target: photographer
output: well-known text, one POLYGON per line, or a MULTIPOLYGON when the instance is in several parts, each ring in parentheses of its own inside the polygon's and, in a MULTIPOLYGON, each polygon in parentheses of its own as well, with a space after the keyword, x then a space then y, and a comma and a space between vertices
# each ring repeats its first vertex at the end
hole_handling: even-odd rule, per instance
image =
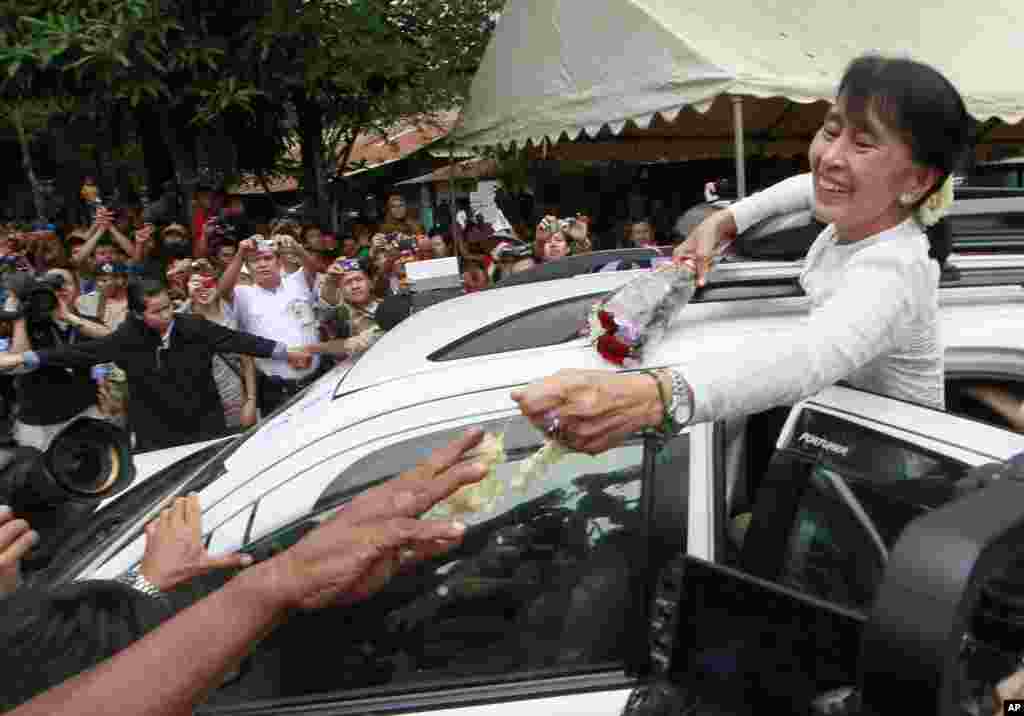
POLYGON ((173 262, 190 256, 192 243, 185 227, 178 223, 170 223, 161 230, 158 235, 154 224, 146 223, 135 232, 135 249, 134 260, 143 276, 161 281, 173 262))
MULTIPOLYGON (((238 252, 221 278, 218 286, 219 294, 234 305, 240 329, 267 338, 280 338, 295 346, 303 346, 316 343, 319 338, 314 307, 316 299, 313 291, 316 280, 316 257, 308 253, 292 238, 286 237, 280 242, 257 235, 242 242, 238 252), (301 261, 304 268, 294 273, 284 272, 281 253, 295 254, 301 261), (243 262, 247 263, 254 279, 253 286, 237 286, 243 262)), ((311 364, 304 368, 257 359, 259 371, 259 409, 264 414, 268 414, 318 377, 319 357, 314 356, 311 364)))
MULTIPOLYGON (((110 329, 96 322, 83 318, 75 308, 78 292, 77 282, 72 272, 66 269, 53 269, 38 280, 24 273, 16 274, 8 280, 13 295, 9 297, 8 307, 17 311, 17 317, 14 321, 11 348, 12 353, 55 348, 109 335, 110 329)), ((44 450, 58 433, 72 420, 83 416, 101 419, 97 404, 97 391, 87 367, 71 370, 50 366, 31 374, 20 375, 14 380, 19 412, 14 424, 13 436, 18 444, 44 450)))
POLYGON ((73 269, 91 275, 97 265, 105 263, 123 262, 129 257, 135 255, 135 245, 118 230, 114 226, 114 213, 108 209, 101 206, 96 209, 96 218, 88 233, 89 237, 77 254, 77 258, 72 259, 73 269))
POLYGON ((114 332, 102 339, 37 351, 0 354, 0 370, 26 369, 30 371, 43 367, 76 369, 116 361, 126 376, 129 398, 127 407, 129 422, 136 435, 136 451, 152 450, 206 440, 226 432, 224 412, 212 373, 212 358, 215 353, 235 353, 288 362, 297 368, 308 368, 311 360, 309 354, 281 343, 227 329, 204 319, 185 314, 174 315, 166 289, 160 282, 142 278, 129 286, 130 317, 114 332))
POLYGON ((365 352, 383 333, 376 320, 376 314, 379 304, 372 292, 367 263, 358 259, 338 259, 329 268, 319 294, 318 311, 327 314, 325 321, 331 325, 331 334, 338 337, 332 340, 305 346, 306 351, 316 354, 329 354, 339 358, 354 358, 365 352))

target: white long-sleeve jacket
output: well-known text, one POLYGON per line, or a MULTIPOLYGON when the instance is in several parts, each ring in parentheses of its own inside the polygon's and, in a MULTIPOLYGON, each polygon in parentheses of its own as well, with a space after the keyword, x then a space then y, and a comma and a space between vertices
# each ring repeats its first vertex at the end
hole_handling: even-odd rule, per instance
MULTIPOLYGON (((921 226, 913 218, 870 238, 846 243, 837 241, 834 225, 824 229, 809 249, 799 281, 812 302, 809 317, 803 324, 747 351, 707 355, 685 366, 683 372, 693 390, 695 404, 692 422, 729 419, 796 402, 844 379, 854 387, 944 410, 944 362, 938 310, 939 264, 928 256, 929 242, 921 226)), ((788 179, 729 207, 740 231, 770 216, 813 207, 813 187, 810 173, 788 179)))

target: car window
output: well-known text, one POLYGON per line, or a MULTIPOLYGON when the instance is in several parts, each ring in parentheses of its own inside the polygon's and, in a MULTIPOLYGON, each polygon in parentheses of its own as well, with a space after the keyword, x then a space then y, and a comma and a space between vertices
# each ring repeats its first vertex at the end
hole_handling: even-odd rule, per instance
POLYGON ((681 701, 671 713, 753 714, 768 713, 830 713, 813 707, 812 703, 828 692, 857 684, 858 656, 864 621, 863 616, 725 566, 687 557, 682 574, 677 654, 682 655, 673 666, 672 681, 680 686, 681 701))
MULTIPOLYGON (((956 493, 955 483, 965 475, 970 466, 902 440, 828 414, 806 409, 801 415, 786 450, 806 465, 806 469, 792 469, 792 480, 781 474, 767 478, 754 503, 749 532, 761 536, 760 545, 743 545, 748 558, 754 551, 766 549, 764 535, 784 533, 778 581, 839 605, 864 611, 869 610, 882 578, 888 553, 907 524, 914 518, 953 499, 956 493)), ((774 470, 784 463, 774 461, 774 470)))
POLYGON ((447 361, 560 344, 577 338, 581 329, 586 327, 589 311, 594 302, 606 294, 598 293, 550 304, 515 315, 485 327, 431 354, 428 359, 432 361, 447 361))
MULTIPOLYGON (((395 579, 371 600, 358 605, 296 615, 256 648, 237 681, 224 686, 214 697, 213 704, 250 700, 256 692, 267 698, 345 691, 355 695, 398 689, 436 688, 439 682, 471 683, 624 668, 629 649, 643 649, 645 555, 643 489, 644 443, 639 436, 599 456, 572 454, 554 465, 544 479, 531 484, 523 495, 509 486, 490 511, 461 518, 470 527, 460 548, 395 579)), ((311 513, 244 547, 258 562, 288 548, 360 492, 413 466, 465 429, 441 431, 392 444, 351 465, 320 495, 311 513)), ((497 467, 498 476, 507 482, 517 473, 523 461, 542 445, 543 437, 523 417, 480 423, 485 430, 504 431, 508 463, 497 467)), ((687 450, 677 449, 682 480, 686 484, 687 450)))
POLYGON ((840 474, 820 466, 813 471, 811 481, 802 498, 787 542, 781 582, 834 603, 858 609, 868 609, 882 577, 886 554, 877 539, 877 532, 870 523, 859 520, 857 507, 846 501, 848 494, 841 487, 843 478, 840 474))

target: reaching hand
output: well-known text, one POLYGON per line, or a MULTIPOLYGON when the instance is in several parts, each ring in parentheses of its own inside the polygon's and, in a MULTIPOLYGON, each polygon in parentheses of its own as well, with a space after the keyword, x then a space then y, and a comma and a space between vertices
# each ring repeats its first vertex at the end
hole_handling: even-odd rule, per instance
POLYGON ((316 608, 338 603, 351 603, 368 597, 378 590, 402 568, 414 562, 442 554, 460 541, 464 530, 462 525, 445 521, 421 520, 419 516, 463 486, 479 481, 486 473, 486 466, 461 461, 483 438, 482 430, 470 430, 447 446, 434 451, 424 463, 381 485, 365 491, 291 548, 266 563, 271 575, 268 579, 281 602, 289 607, 316 608))
POLYGON ((19 367, 23 364, 23 359, 22 354, 18 353, 2 352, 0 355, 0 372, 13 370, 19 367))
POLYGON ((147 223, 137 230, 134 235, 135 241, 138 243, 145 243, 151 239, 154 231, 154 227, 153 224, 147 223))
POLYGON ((22 558, 38 542, 39 534, 31 530, 29 525, 24 519, 16 519, 11 509, 6 506, 0 506, 0 598, 14 592, 20 584, 20 566, 22 558))
POLYGON ((558 431, 555 436, 563 445, 582 453, 597 454, 620 444, 630 435, 642 429, 660 424, 663 413, 658 387, 649 375, 617 374, 599 370, 562 370, 552 376, 533 383, 511 394, 512 399, 518 403, 521 411, 538 429, 547 432, 554 416, 558 417, 558 431))
POLYGON ((97 209, 94 222, 100 229, 108 229, 111 225, 113 221, 113 216, 112 212, 104 207, 101 207, 97 209))
POLYGON ((258 411, 255 398, 249 398, 243 402, 240 413, 240 426, 246 428, 250 427, 256 424, 258 420, 258 411))
POLYGON ((300 370, 308 369, 312 364, 313 356, 309 353, 301 349, 292 348, 288 350, 287 357, 287 362, 293 369, 300 370))
POLYGON ((243 257, 256 252, 256 243, 254 239, 248 238, 239 243, 238 255, 243 257))
POLYGON ((202 514, 198 495, 193 494, 186 497, 179 497, 145 528, 146 542, 145 552, 140 568, 142 575, 161 591, 166 591, 184 582, 214 570, 246 566, 252 562, 251 556, 237 553, 216 557, 209 556, 202 541, 201 528, 202 514))
POLYGON ((673 258, 676 263, 692 262, 696 269, 697 286, 705 286, 706 275, 711 266, 712 259, 720 252, 722 244, 736 238, 737 228, 732 213, 726 209, 710 215, 694 228, 686 239, 673 250, 673 258))

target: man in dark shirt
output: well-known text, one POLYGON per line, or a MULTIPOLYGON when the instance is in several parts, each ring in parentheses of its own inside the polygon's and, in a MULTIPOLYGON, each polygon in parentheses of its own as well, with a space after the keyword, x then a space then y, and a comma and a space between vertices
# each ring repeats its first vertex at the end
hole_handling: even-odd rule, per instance
POLYGON ((40 367, 80 368, 115 361, 126 374, 129 397, 128 412, 129 422, 136 435, 136 451, 159 449, 207 439, 226 432, 223 410, 213 377, 211 360, 215 353, 234 353, 287 361, 296 368, 308 366, 311 358, 308 353, 259 337, 226 329, 218 324, 185 314, 173 314, 166 288, 160 283, 147 278, 133 283, 129 290, 129 317, 112 335, 101 339, 46 350, 0 354, 0 370, 23 369, 34 370, 40 367))

